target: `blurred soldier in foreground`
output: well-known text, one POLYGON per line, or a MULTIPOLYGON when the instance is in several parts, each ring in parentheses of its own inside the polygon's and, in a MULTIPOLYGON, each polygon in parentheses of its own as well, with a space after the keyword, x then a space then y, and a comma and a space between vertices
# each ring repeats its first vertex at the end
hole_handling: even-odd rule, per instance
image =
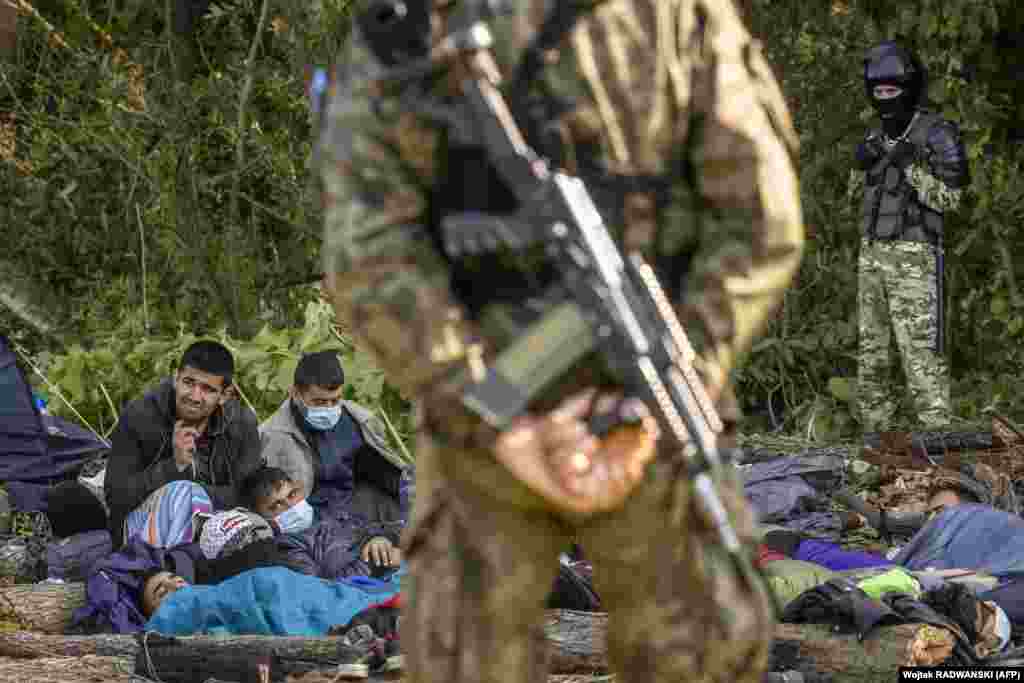
MULTIPOLYGON (((603 228, 571 181, 552 185, 552 168, 582 179, 611 235, 611 252, 641 256, 652 265, 698 354, 694 364, 714 405, 717 447, 726 451, 739 414, 727 375, 763 326, 799 267, 803 236, 791 119, 771 71, 728 0, 617 0, 585 2, 392 2, 357 2, 357 30, 334 74, 313 82, 320 129, 315 158, 326 220, 323 249, 327 288, 340 319, 418 408, 417 489, 411 523, 403 542, 412 580, 401 626, 412 681, 544 681, 541 621, 560 552, 576 539, 595 566, 595 584, 609 616, 609 659, 626 681, 760 680, 774 623, 762 585, 739 568, 754 526, 736 480, 714 469, 715 498, 687 468, 679 442, 667 439, 661 404, 628 398, 593 347, 607 328, 579 328, 571 292, 585 291, 567 272, 590 272, 594 252, 563 250, 569 259, 554 267, 540 235, 596 235, 603 228), (549 211, 580 220, 545 219, 545 204, 534 205, 531 182, 564 202, 549 211), (697 512, 697 499, 725 501, 716 524, 697 512), (541 360, 572 365, 551 383, 537 378, 554 374, 541 360), (526 413, 506 408, 530 397, 526 413), (738 539, 727 553, 725 527, 738 539), (515 150, 496 162, 494 149, 515 150)), ((611 306, 602 287, 590 304, 611 306)))
POLYGON ((921 106, 926 93, 926 75, 920 60, 895 42, 885 42, 871 49, 864 60, 864 77, 868 98, 881 117, 881 128, 871 130, 855 150, 858 168, 865 172, 858 297, 860 345, 858 391, 862 428, 866 431, 885 429, 897 410, 901 392, 891 379, 895 365, 900 359, 918 422, 934 429, 948 424, 950 419, 950 373, 943 342, 943 213, 957 209, 969 178, 967 159, 957 126, 921 106), (899 351, 897 360, 891 348, 894 338, 899 351))

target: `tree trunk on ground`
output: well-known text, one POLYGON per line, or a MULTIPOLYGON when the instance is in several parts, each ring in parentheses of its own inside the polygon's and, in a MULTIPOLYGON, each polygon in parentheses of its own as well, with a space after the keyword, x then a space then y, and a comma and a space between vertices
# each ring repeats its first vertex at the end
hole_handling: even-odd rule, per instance
MULTIPOLYGON (((284 670, 291 672, 306 672, 312 663, 326 668, 335 660, 339 639, 332 637, 313 638, 285 636, 190 636, 177 639, 183 654, 193 657, 207 657, 215 653, 243 656, 274 656, 281 660, 284 670)), ((550 660, 552 674, 600 671, 606 668, 604 637, 607 622, 606 615, 574 612, 550 611, 546 626, 552 645, 550 660)), ((27 632, 0 633, 0 657, 22 658, 99 656, 108 657, 135 658, 139 648, 136 636, 128 635, 59 636, 27 632)))
MULTIPOLYGON (((834 633, 829 626, 781 624, 776 627, 776 638, 772 652, 772 668, 776 670, 798 670, 829 674, 836 683, 869 683, 875 680, 891 681, 900 666, 939 664, 951 652, 952 636, 944 630, 918 624, 883 627, 861 644, 854 635, 834 633)), ((224 637, 194 636, 176 639, 183 657, 210 658, 219 655, 246 657, 273 657, 281 661, 284 672, 304 673, 313 668, 329 668, 336 657, 338 638, 247 636, 224 637)), ((551 643, 551 673, 558 674, 601 672, 607 669, 605 642, 607 614, 551 610, 544 625, 551 643)), ((28 658, 101 656, 134 659, 139 649, 136 637, 127 635, 57 636, 19 632, 0 634, 0 657, 28 658)))
POLYGON ((834 683, 869 683, 895 680, 899 667, 908 666, 937 666, 952 653, 953 637, 947 630, 921 624, 905 624, 880 628, 861 643, 854 634, 841 634, 834 632, 830 626, 813 624, 777 624, 772 649, 771 669, 776 670, 796 670, 824 674, 834 683))
POLYGON ((61 634, 70 626, 73 612, 85 604, 85 583, 69 583, 67 584, 41 584, 13 585, 0 588, 0 621, 13 624, 28 631, 34 631, 52 634, 61 634))
POLYGON ((0 681, 15 683, 112 683, 133 683, 140 680, 133 676, 133 662, 120 658, 90 656, 80 658, 61 657, 49 656, 34 660, 0 658, 0 681))

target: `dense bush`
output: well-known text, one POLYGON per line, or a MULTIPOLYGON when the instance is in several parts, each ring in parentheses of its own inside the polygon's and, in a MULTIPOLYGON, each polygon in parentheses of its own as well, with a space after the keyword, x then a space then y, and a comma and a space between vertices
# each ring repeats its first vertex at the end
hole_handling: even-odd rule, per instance
MULTIPOLYGON (((107 430, 119 406, 164 371, 192 336, 213 331, 241 354, 241 389, 263 418, 282 396, 290 363, 307 344, 316 299, 307 287, 288 286, 317 276, 318 212, 308 187, 308 161, 312 132, 303 79, 308 66, 327 63, 347 34, 347 0, 220 0, 210 3, 175 0, 20 0, 18 51, 0 69, 0 186, 1 265, 18 268, 14 293, 44 305, 53 325, 48 332, 16 330, 20 343, 35 355, 47 350, 51 377, 97 428, 107 430), (202 18, 182 13, 208 4, 202 18)), ((976 421, 987 406, 1024 417, 1020 390, 1024 310, 1017 254, 1024 253, 1024 187, 1017 122, 1024 119, 1024 88, 1015 75, 1023 20, 1013 0, 838 0, 822 3, 787 0, 742 0, 754 33, 762 38, 793 112, 800 136, 802 193, 809 238, 804 265, 781 310, 735 374, 753 429, 776 429, 824 440, 851 434, 855 426, 850 408, 856 392, 856 264, 858 206, 848 194, 852 149, 871 118, 860 77, 862 52, 875 41, 901 34, 918 47, 932 72, 930 96, 937 107, 963 124, 975 182, 965 207, 950 219, 946 241, 948 338, 953 360, 955 401, 962 417, 976 421)), ((347 349, 346 370, 366 384, 353 389, 363 401, 384 401, 390 415, 404 405, 359 355, 347 349)))
MULTIPOLYGON (((234 339, 224 329, 208 337, 220 341, 232 351, 236 365, 234 384, 240 399, 254 410, 261 421, 269 417, 285 398, 292 383, 297 362, 302 353, 335 349, 339 353, 346 375, 345 397, 375 410, 389 428, 394 444, 400 451, 409 446, 410 432, 407 403, 385 383, 382 372, 370 363, 364 353, 359 353, 333 323, 333 312, 327 303, 317 301, 307 304, 304 327, 276 331, 267 326, 249 340, 234 339)), ((140 396, 160 378, 174 372, 183 352, 197 337, 182 327, 176 335, 140 340, 132 335, 112 336, 105 347, 88 350, 76 345, 57 355, 42 354, 31 364, 37 369, 35 385, 56 414, 85 422, 102 435, 109 434, 124 404, 140 396)))

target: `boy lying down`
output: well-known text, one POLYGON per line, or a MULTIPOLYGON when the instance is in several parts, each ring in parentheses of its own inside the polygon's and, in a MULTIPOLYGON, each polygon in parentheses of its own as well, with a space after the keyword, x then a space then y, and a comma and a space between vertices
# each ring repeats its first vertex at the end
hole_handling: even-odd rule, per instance
POLYGON ((282 469, 268 467, 257 471, 244 482, 241 493, 245 507, 214 514, 203 522, 198 542, 177 547, 167 552, 164 565, 144 574, 141 601, 143 615, 150 618, 167 596, 189 585, 217 585, 252 568, 281 567, 310 576, 331 580, 363 576, 387 576, 400 566, 401 554, 398 548, 399 524, 370 523, 356 517, 312 525, 312 508, 301 496, 301 485, 291 480, 282 469))
POLYGON ((163 556, 163 565, 144 573, 139 603, 147 620, 144 630, 171 636, 202 633, 318 636, 341 633, 338 656, 342 659, 338 671, 347 677, 364 678, 371 672, 401 669, 397 632, 397 603, 401 573, 397 525, 370 524, 357 518, 309 526, 312 516, 298 486, 281 469, 265 468, 251 475, 242 488, 246 507, 215 514, 203 523, 199 541, 168 550, 163 556), (370 579, 370 575, 387 576, 382 580, 370 579))

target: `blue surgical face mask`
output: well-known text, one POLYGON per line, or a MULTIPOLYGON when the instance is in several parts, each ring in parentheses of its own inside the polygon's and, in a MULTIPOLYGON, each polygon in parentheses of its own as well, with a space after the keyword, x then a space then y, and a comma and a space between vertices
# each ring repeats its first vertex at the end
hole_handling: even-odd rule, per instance
POLYGON ((283 533, 297 533, 305 530, 312 526, 314 515, 314 508, 304 499, 276 516, 274 520, 283 533))
POLYGON ((342 409, 341 405, 330 407, 324 407, 308 406, 300 400, 299 403, 301 410, 307 423, 312 429, 320 431, 327 431, 332 429, 336 426, 340 419, 342 409))

